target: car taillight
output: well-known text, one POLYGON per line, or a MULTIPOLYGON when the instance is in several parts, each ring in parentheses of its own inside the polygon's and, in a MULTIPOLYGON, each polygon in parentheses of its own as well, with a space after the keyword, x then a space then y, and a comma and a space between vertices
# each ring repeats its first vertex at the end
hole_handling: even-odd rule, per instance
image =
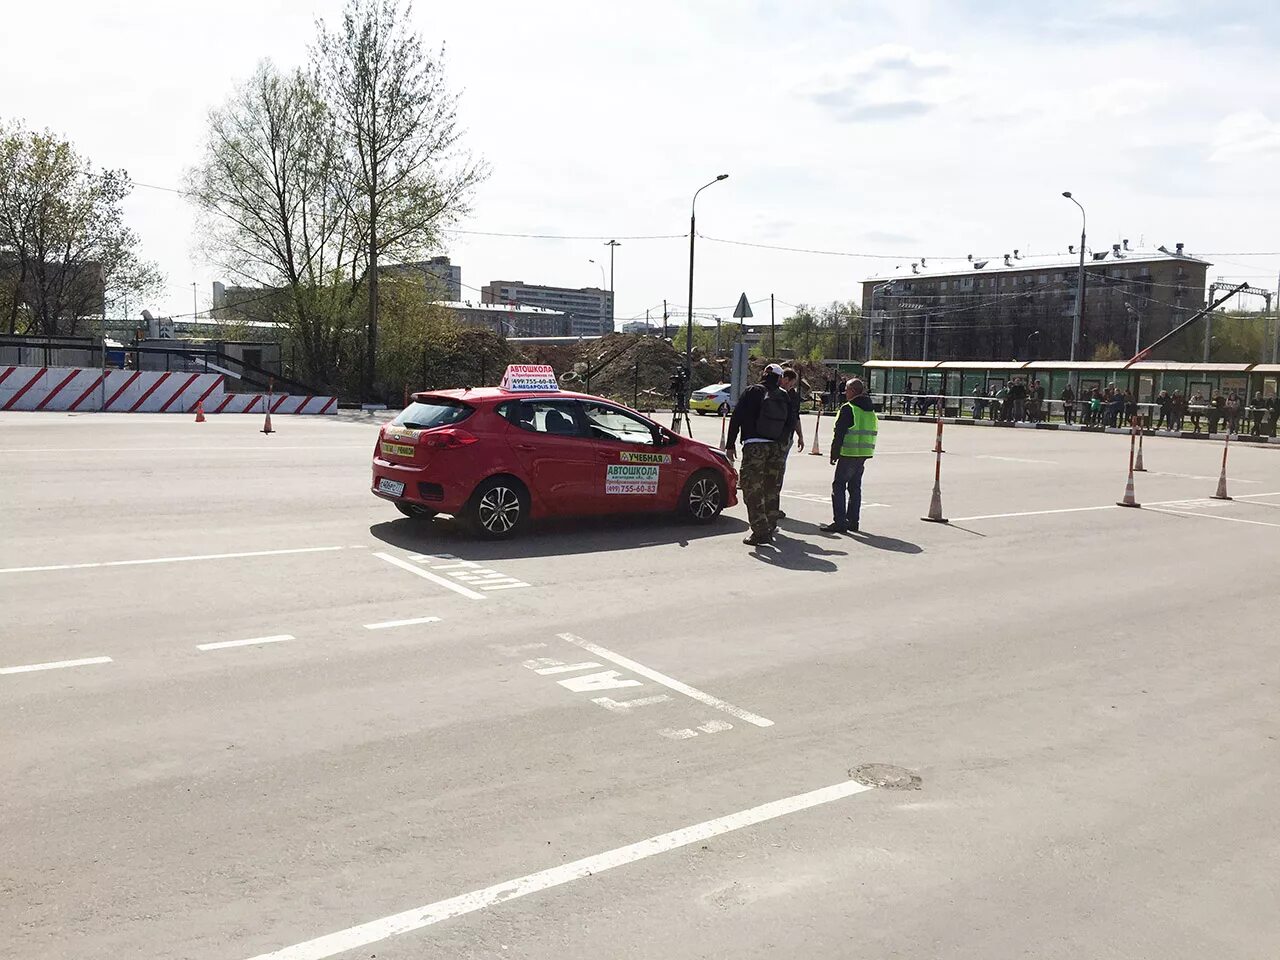
POLYGON ((457 428, 444 428, 421 435, 419 442, 421 446, 440 449, 456 449, 476 443, 479 439, 467 431, 457 428))

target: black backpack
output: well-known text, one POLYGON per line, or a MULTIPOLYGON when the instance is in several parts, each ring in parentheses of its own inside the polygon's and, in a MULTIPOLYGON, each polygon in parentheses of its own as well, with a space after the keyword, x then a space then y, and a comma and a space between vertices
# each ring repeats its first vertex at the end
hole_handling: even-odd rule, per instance
POLYGON ((790 402, 787 393, 778 388, 771 390, 765 389, 756 425, 756 433, 759 438, 780 442, 786 438, 786 429, 790 416, 790 402))

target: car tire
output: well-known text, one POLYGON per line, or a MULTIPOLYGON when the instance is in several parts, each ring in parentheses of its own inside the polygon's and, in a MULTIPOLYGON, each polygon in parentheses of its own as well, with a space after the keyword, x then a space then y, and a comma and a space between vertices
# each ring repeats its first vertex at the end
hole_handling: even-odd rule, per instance
POLYGON ((510 476, 496 476, 482 482, 473 493, 466 510, 466 517, 471 527, 478 535, 487 539, 503 539, 513 536, 526 525, 530 511, 530 498, 527 490, 521 482, 510 476))
POLYGON ((731 412, 730 406, 727 402, 723 402, 718 409, 718 415, 722 417, 729 416, 731 412))
POLYGON ((408 502, 396 502, 395 507, 401 514, 408 518, 418 520, 430 520, 437 516, 437 511, 431 509, 416 503, 408 502))
POLYGON ((681 516, 690 522, 703 524, 712 522, 722 513, 727 500, 727 490, 724 478, 713 470, 703 470, 691 477, 682 493, 679 508, 681 516))

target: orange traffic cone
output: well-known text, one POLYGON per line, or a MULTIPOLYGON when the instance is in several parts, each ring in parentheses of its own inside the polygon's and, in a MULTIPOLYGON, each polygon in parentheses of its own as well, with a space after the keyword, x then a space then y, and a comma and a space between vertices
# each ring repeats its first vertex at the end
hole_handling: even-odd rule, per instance
POLYGON ((275 432, 272 427, 271 414, 272 399, 270 395, 268 395, 266 406, 265 420, 264 425, 261 431, 265 434, 270 434, 275 432))
POLYGON ((1226 500, 1234 499, 1227 494, 1227 486, 1226 465, 1230 434, 1228 433, 1224 442, 1224 446, 1221 470, 1216 493, 1212 497, 1213 499, 1226 500))
POLYGON ((815 456, 820 456, 819 441, 819 432, 821 420, 822 407, 819 407, 814 429, 813 440, 809 454, 815 456))
POLYGON ((202 423, 206 421, 206 418, 203 409, 203 401, 197 401, 196 410, 195 423, 202 423))
POLYGON ((726 447, 726 434, 727 418, 725 417, 723 407, 721 409, 721 434, 719 444, 719 448, 723 451, 726 447))
POLYGON ((1137 428, 1138 434, 1136 458, 1133 468, 1135 472, 1146 472, 1143 457, 1143 446, 1144 426, 1140 415, 1137 419, 1137 428))
POLYGON ((943 516, 941 502, 940 479, 942 447, 941 433, 942 427, 942 422, 939 418, 937 441, 935 452, 935 478, 928 515, 920 519, 929 522, 946 524, 950 522, 943 516))
POLYGON ((932 452, 939 454, 945 453, 942 444, 942 436, 943 420, 939 411, 936 422, 936 431, 935 446, 932 452))
POLYGON ((1138 508, 1142 505, 1135 500, 1134 479, 1135 447, 1136 437, 1136 417, 1131 426, 1131 441, 1128 478, 1125 493, 1123 499, 1117 502, 1117 506, 1138 508))

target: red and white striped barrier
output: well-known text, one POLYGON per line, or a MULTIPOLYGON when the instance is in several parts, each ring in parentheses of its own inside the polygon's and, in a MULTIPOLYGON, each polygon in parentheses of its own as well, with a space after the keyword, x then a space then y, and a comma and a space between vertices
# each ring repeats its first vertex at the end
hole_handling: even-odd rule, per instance
MULTIPOLYGON (((160 371, 103 370, 90 368, 0 366, 0 411, 123 412, 151 412, 190 413, 203 401, 207 413, 264 413, 266 408, 265 394, 235 394, 225 392, 225 377, 221 374, 160 371)), ((272 397, 272 414, 334 414, 338 408, 335 397, 276 395, 272 397)))

